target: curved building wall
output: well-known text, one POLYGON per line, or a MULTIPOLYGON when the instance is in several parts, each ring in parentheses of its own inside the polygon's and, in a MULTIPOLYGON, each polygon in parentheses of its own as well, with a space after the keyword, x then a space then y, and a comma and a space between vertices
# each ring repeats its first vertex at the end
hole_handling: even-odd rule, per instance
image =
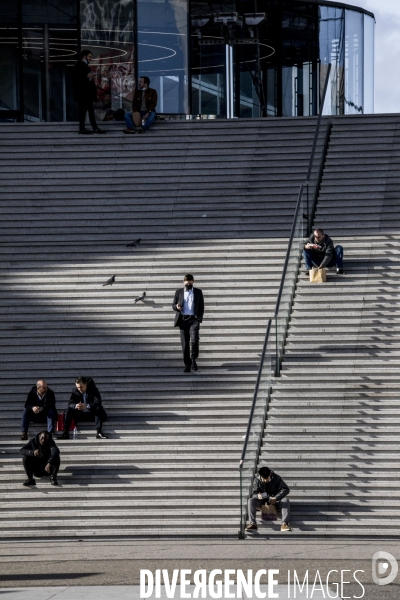
POLYGON ((91 65, 96 74, 99 101, 96 108, 101 119, 108 111, 129 110, 138 75, 148 75, 159 94, 158 113, 248 118, 290 116, 306 116, 317 114, 328 64, 332 64, 325 114, 351 114, 374 113, 374 18, 372 14, 344 4, 312 0, 220 0, 216 4, 208 0, 65 0, 3 0, 0 4, 0 120, 9 118, 37 121, 77 121, 77 111, 72 95, 72 69, 81 48, 88 47, 93 51, 94 59, 91 65))

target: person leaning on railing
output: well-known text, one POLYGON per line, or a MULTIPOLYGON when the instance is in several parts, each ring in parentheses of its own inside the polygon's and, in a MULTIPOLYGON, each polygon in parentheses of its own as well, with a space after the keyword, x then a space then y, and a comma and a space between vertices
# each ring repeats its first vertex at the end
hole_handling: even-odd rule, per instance
POLYGON ((304 246, 303 252, 303 256, 305 264, 306 274, 308 275, 310 270, 314 267, 321 269, 328 268, 336 266, 336 270, 338 274, 343 274, 343 247, 339 245, 335 247, 332 239, 320 228, 316 228, 313 232, 304 246))
POLYGON ((252 494, 248 501, 248 508, 249 524, 246 528, 246 531, 258 530, 256 522, 256 509, 266 504, 277 505, 277 508, 280 508, 282 516, 281 531, 285 532, 291 530, 289 523, 290 507, 290 503, 287 497, 290 491, 289 487, 280 476, 267 467, 261 467, 258 472, 254 480, 252 494))

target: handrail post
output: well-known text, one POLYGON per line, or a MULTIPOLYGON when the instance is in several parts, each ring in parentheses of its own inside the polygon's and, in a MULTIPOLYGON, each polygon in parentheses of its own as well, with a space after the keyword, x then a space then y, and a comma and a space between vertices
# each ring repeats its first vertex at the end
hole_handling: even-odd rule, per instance
POLYGON ((243 507, 243 501, 242 482, 243 484, 242 476, 242 472, 243 462, 241 459, 239 467, 239 473, 240 485, 239 489, 240 493, 240 528, 239 533, 238 535, 239 539, 244 539, 245 535, 244 534, 244 530, 243 507))
POLYGON ((279 346, 278 325, 278 318, 276 313, 274 317, 275 321, 275 332, 276 352, 276 356, 275 373, 275 377, 279 377, 280 375, 280 365, 279 346))

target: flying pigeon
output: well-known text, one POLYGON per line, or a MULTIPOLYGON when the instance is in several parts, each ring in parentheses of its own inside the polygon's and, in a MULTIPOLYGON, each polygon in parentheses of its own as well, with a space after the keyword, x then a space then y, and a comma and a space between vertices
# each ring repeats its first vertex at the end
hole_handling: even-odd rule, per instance
POLYGON ((135 303, 137 303, 139 301, 145 302, 146 295, 146 291, 145 293, 144 291, 142 295, 137 297, 134 302, 135 303))
POLYGON ((115 281, 115 277, 117 276, 113 275, 112 277, 107 280, 105 284, 103 284, 103 287, 108 285, 112 285, 115 281))
POLYGON ((131 243, 126 245, 126 247, 135 247, 139 245, 141 241, 141 238, 137 238, 139 239, 135 240, 131 243))

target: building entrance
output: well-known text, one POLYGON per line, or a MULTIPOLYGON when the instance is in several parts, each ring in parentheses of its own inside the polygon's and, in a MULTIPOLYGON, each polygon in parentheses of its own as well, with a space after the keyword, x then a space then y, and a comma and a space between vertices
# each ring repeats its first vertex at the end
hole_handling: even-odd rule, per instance
POLYGON ((77 55, 77 30, 73 28, 66 28, 61 25, 33 25, 22 30, 23 67, 22 71, 23 85, 23 106, 24 120, 31 121, 68 121, 76 119, 76 109, 72 96, 72 71, 77 55))
POLYGON ((272 49, 260 41, 258 28, 266 19, 266 15, 262 13, 241 14, 237 12, 222 13, 191 15, 192 31, 192 65, 191 69, 192 103, 192 113, 230 118, 237 116, 266 116, 265 96, 261 71, 261 46, 268 47, 268 54, 272 49))

